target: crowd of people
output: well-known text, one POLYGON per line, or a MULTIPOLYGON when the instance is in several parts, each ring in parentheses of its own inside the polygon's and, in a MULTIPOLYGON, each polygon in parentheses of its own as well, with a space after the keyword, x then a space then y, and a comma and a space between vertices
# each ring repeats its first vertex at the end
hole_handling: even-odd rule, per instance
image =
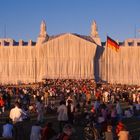
POLYGON ((24 129, 24 121, 31 121, 31 114, 37 114, 36 123, 32 125, 30 133, 30 140, 72 140, 72 138, 76 133, 76 126, 80 126, 82 128, 81 134, 84 140, 112 140, 116 139, 123 140, 130 140, 130 134, 126 127, 123 123, 122 120, 126 118, 130 118, 134 116, 138 116, 140 111, 140 88, 135 85, 131 86, 129 85, 113 84, 101 83, 103 82, 96 83, 93 79, 85 80, 56 79, 48 79, 44 81, 46 82, 40 84, 39 86, 33 87, 32 86, 28 87, 16 86, 18 87, 10 86, 0 86, 0 111, 1 115, 6 114, 4 113, 9 112, 9 118, 3 126, 2 137, 20 140, 24 139, 22 132, 24 129), (57 116, 58 128, 53 129, 53 122, 45 122, 45 118, 47 118, 47 115, 52 112, 54 112, 53 116, 57 116), (121 106, 122 102, 126 104, 126 108, 121 106))

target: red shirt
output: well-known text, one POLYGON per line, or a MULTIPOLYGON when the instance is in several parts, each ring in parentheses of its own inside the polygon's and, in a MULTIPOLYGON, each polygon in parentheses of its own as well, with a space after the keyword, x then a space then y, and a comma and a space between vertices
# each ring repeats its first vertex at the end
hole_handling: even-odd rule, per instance
POLYGON ((0 107, 3 107, 4 105, 4 101, 1 97, 0 99, 0 107))

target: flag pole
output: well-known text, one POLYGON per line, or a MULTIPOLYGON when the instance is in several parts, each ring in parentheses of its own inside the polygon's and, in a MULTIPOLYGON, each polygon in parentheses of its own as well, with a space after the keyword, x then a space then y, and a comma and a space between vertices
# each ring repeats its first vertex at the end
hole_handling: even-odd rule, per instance
POLYGON ((108 74, 109 76, 108 71, 109 68, 108 63, 109 63, 108 60, 108 51, 107 40, 107 36, 109 35, 106 35, 106 50, 107 48, 106 53, 106 80, 108 84, 108 74))
POLYGON ((107 83, 107 37, 106 35, 106 39, 105 50, 106 48, 105 55, 105 78, 107 83))
POLYGON ((107 83, 109 80, 109 54, 108 45, 107 48, 107 83))

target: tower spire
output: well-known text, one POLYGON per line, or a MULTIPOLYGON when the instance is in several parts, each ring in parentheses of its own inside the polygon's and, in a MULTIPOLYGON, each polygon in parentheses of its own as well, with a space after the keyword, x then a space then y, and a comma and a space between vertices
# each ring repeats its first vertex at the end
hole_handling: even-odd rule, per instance
POLYGON ((49 37, 46 30, 46 23, 43 19, 40 26, 40 32, 37 40, 37 44, 41 44, 46 41, 47 41, 49 37))
POLYGON ((98 28, 95 20, 94 19, 91 25, 91 28, 90 37, 94 40, 97 45, 101 46, 101 42, 98 32, 98 28))
POLYGON ((98 28, 95 20, 93 20, 91 27, 91 34, 90 32, 91 37, 99 37, 98 32, 98 28))
POLYGON ((46 28, 46 24, 44 20, 41 22, 40 28, 40 32, 39 36, 42 37, 46 37, 47 33, 46 28))

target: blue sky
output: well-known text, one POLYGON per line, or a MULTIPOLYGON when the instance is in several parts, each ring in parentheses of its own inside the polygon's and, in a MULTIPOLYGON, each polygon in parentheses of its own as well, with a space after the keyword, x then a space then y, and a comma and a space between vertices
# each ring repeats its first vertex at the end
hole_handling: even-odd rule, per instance
POLYGON ((4 27, 6 27, 6 37, 15 39, 17 41, 20 39, 27 41, 31 39, 35 41, 39 33, 40 24, 43 19, 47 22, 47 31, 49 35, 53 35, 68 32, 72 33, 76 33, 85 35, 89 35, 91 26, 92 20, 96 20, 98 27, 100 37, 102 41, 106 41, 106 35, 108 35, 114 39, 122 41, 128 38, 133 38, 135 35, 135 29, 136 27, 136 34, 140 39, 140 35, 137 31, 140 30, 140 0, 0 0, 0 38, 3 38, 5 34, 4 27))

